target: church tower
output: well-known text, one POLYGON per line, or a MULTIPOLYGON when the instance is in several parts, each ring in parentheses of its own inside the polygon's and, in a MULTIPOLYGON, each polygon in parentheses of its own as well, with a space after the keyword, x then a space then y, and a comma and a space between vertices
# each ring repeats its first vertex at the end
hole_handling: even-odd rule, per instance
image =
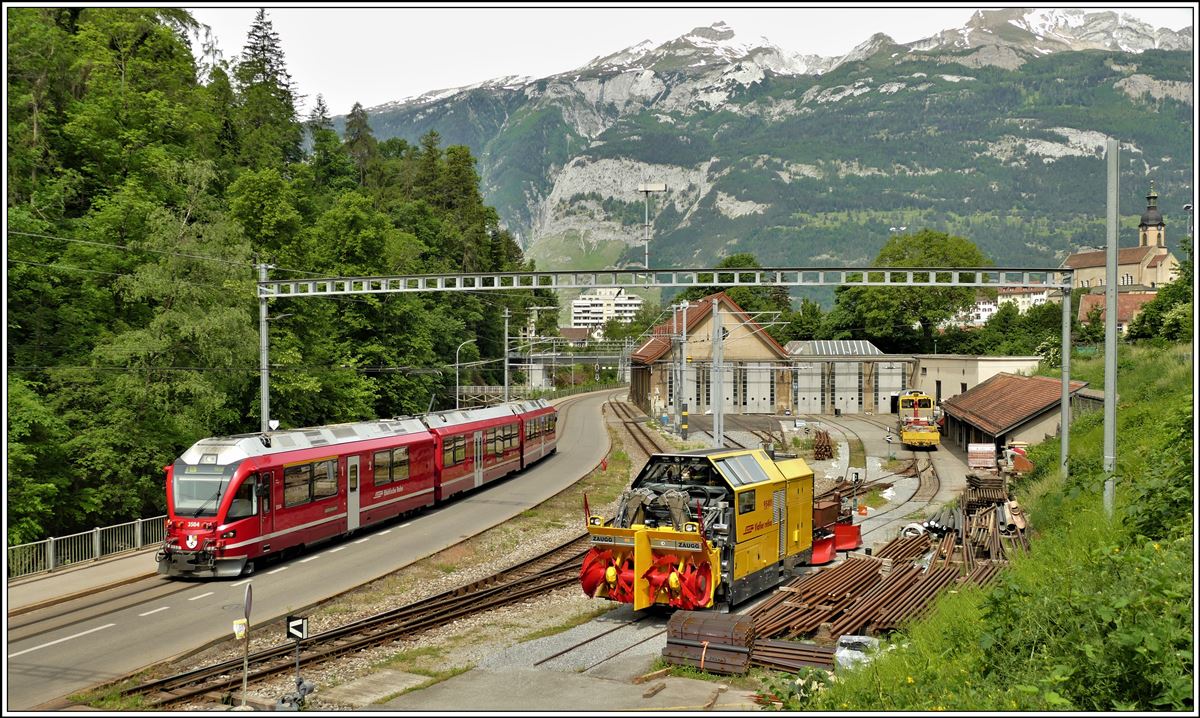
POLYGON ((1153 181, 1151 181, 1149 194, 1147 196, 1147 207, 1141 218, 1139 226, 1139 246, 1160 247, 1165 248, 1165 226, 1162 215, 1157 207, 1157 201, 1158 195, 1155 191, 1153 181))

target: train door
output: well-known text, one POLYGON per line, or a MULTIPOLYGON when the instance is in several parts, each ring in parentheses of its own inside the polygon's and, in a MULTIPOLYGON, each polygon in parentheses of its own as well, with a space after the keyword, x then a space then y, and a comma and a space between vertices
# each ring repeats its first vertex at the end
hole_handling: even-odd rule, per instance
POLYGON ((349 456, 347 460, 347 531, 353 531, 359 527, 360 512, 359 491, 360 475, 359 456, 349 456))
POLYGON ((473 446, 474 450, 473 459, 475 487, 480 487, 483 483, 484 470, 483 437, 483 431, 475 431, 473 446))
POLYGON ((258 510, 260 518, 260 528, 259 535, 263 540, 263 545, 259 546, 264 553, 270 551, 270 542, 269 537, 273 530, 272 480, 273 476, 272 471, 264 471, 259 474, 256 489, 256 496, 258 503, 258 510))

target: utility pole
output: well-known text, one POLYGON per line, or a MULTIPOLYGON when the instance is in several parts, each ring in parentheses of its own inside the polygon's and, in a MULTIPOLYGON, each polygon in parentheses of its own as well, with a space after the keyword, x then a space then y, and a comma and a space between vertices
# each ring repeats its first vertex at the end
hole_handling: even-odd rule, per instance
POLYGON ((1119 146, 1117 140, 1110 138, 1106 142, 1107 166, 1107 231, 1106 288, 1104 403, 1104 455, 1103 466, 1106 477, 1104 486, 1103 501, 1106 516, 1112 517, 1115 494, 1116 452, 1115 440, 1117 376, 1117 299, 1118 235, 1119 189, 1119 146))
MULTIPOLYGON (((269 424, 270 416, 269 385, 268 310, 266 295, 259 298, 260 360, 260 431, 264 433, 270 430, 269 424)), ((273 266, 266 263, 260 263, 256 266, 259 271, 259 282, 266 282, 268 278, 268 269, 273 266)))
POLYGON ((671 308, 672 312, 672 332, 671 339, 673 351, 670 369, 673 378, 671 395, 669 401, 674 410, 674 427, 676 432, 680 431, 681 417, 679 398, 681 394, 680 389, 680 374, 677 360, 680 348, 679 335, 679 305, 672 304, 671 308))
POLYGON ((712 302, 713 325, 712 344, 712 365, 713 399, 712 413, 713 431, 713 448, 723 448, 723 385, 722 381, 723 337, 719 307, 719 300, 714 298, 712 302))
POLYGON ((509 374, 508 339, 510 310, 506 307, 503 312, 504 322, 504 333, 503 340, 504 346, 503 351, 504 379, 504 386, 503 395, 504 403, 508 403, 509 399, 509 374))
POLYGON ((643 183, 638 186, 638 191, 644 193, 645 199, 645 216, 644 261, 645 269, 649 269, 648 251, 650 238, 650 227, 648 209, 648 199, 651 192, 665 192, 667 188, 665 183, 643 183))

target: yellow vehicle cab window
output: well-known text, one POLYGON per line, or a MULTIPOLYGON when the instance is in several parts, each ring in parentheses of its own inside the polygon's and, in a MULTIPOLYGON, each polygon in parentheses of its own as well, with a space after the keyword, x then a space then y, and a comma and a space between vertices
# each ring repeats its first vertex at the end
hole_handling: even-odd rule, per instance
POLYGON ((721 473, 734 487, 768 481, 769 477, 765 473, 755 457, 751 453, 717 460, 714 462, 721 473))
POLYGON ((755 498, 755 489, 749 489, 738 494, 738 511, 739 515, 753 511, 756 505, 755 498))

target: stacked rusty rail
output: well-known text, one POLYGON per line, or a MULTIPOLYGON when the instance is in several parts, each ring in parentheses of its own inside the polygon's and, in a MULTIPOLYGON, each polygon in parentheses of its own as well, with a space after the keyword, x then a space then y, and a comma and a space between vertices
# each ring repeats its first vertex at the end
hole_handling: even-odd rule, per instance
POLYGON ((879 613, 892 605, 902 596, 920 579, 922 572, 918 566, 908 564, 894 570, 877 586, 861 596, 849 612, 832 622, 830 629, 831 637, 835 639, 842 635, 862 633, 868 626, 874 624, 879 613))
POLYGON ((817 430, 814 440, 814 460, 826 460, 834 458, 834 453, 833 444, 827 431, 823 430, 817 430))
POLYGON ((796 673, 803 667, 813 667, 832 670, 834 666, 834 647, 794 641, 770 639, 756 639, 750 661, 752 665, 775 670, 796 673))
POLYGON ((932 568, 922 574, 920 578, 876 616, 872 624, 875 631, 894 630, 904 622, 922 617, 931 608, 933 600, 942 590, 958 579, 959 573, 958 568, 932 568))
POLYGON ((976 564, 972 570, 960 579, 960 583, 967 584, 972 584, 978 586, 983 586, 994 580, 1005 566, 1005 562, 989 561, 983 561, 976 564))
POLYGON ((757 636, 768 638, 791 638, 816 631, 820 624, 828 622, 852 606, 859 596, 867 592, 882 580, 880 573, 883 562, 877 559, 853 554, 848 559, 833 567, 793 580, 784 586, 752 613, 757 636))
POLYGON ((873 553, 875 557, 882 559, 891 559, 895 561, 911 561, 923 555, 930 549, 930 539, 927 533, 911 537, 897 537, 889 542, 883 547, 873 553))

